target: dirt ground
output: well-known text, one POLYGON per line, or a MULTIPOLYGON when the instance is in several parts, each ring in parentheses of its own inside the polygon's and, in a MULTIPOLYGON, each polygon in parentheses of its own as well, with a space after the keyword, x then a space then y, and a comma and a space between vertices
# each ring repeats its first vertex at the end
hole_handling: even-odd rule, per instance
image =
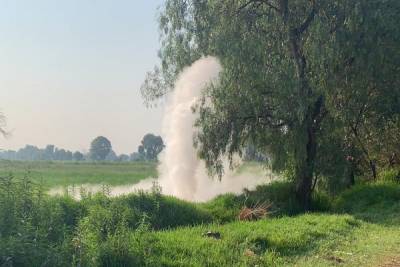
POLYGON ((393 257, 388 257, 383 259, 381 264, 377 266, 382 267, 400 267, 400 256, 395 256, 393 257))

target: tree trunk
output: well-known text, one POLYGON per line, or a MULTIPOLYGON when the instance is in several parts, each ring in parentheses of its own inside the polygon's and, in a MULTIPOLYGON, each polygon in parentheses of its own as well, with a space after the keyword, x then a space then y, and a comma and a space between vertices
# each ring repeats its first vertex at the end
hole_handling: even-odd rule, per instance
MULTIPOLYGON (((304 159, 300 159, 299 163, 298 163, 296 176, 297 176, 296 192, 296 196, 299 202, 302 206, 304 210, 310 210, 311 206, 312 183, 313 179, 314 169, 314 164, 316 156, 316 147, 317 143, 315 130, 312 124, 312 121, 308 120, 306 129, 307 133, 306 154, 304 159)), ((305 155, 299 155, 301 157, 305 155)))
POLYGON ((279 0, 280 11, 286 27, 287 25, 289 50, 290 50, 293 58, 299 83, 297 88, 300 101, 305 101, 300 105, 307 104, 307 111, 304 118, 299 124, 300 135, 305 139, 299 143, 300 148, 295 152, 296 162, 296 177, 297 181, 296 188, 296 196, 299 202, 305 210, 310 210, 311 206, 311 201, 312 185, 317 147, 317 133, 322 117, 321 112, 324 100, 322 95, 318 97, 316 101, 309 105, 307 100, 312 100, 315 96, 307 77, 307 62, 306 57, 302 50, 303 46, 302 35, 308 28, 314 19, 316 12, 316 5, 312 1, 312 7, 306 19, 297 27, 290 26, 288 0, 279 0), (304 146, 306 146, 304 151, 304 146))
POLYGON ((375 160, 370 159, 369 162, 370 167, 373 179, 376 180, 377 178, 377 173, 375 160))
POLYGON ((322 110, 324 105, 324 99, 321 94, 314 103, 308 108, 307 115, 304 121, 304 126, 301 128, 304 129, 304 133, 306 138, 305 142, 305 155, 301 153, 302 149, 299 150, 300 154, 296 155, 298 161, 296 168, 296 176, 297 180, 296 191, 296 195, 299 202, 305 210, 310 210, 311 206, 311 196, 313 187, 312 184, 314 173, 314 169, 315 161, 317 153, 317 135, 319 128, 319 126, 323 118, 322 110))
POLYGON ((346 188, 349 188, 355 185, 355 174, 357 166, 356 158, 355 153, 355 148, 354 144, 351 144, 349 148, 348 154, 346 158, 347 164, 347 166, 345 176, 345 181, 344 181, 346 188))
POLYGON ((298 201, 301 205, 304 210, 307 211, 311 209, 312 178, 312 177, 307 170, 307 166, 303 166, 301 172, 298 182, 296 186, 296 197, 298 201))
POLYGON ((347 188, 349 188, 355 185, 355 173, 353 164, 350 165, 348 169, 347 178, 345 183, 347 188))

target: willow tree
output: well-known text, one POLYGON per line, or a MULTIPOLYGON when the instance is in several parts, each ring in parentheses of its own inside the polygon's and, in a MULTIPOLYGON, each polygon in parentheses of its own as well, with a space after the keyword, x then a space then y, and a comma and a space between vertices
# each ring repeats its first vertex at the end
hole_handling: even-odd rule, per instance
POLYGON ((358 101, 344 101, 349 96, 371 97, 369 90, 381 94, 391 88, 398 92, 398 79, 396 73, 399 69, 398 43, 399 29, 399 0, 358 1, 306 0, 186 0, 168 0, 160 17, 162 47, 160 51, 161 65, 148 75, 142 89, 143 96, 150 101, 161 96, 169 90, 181 70, 204 55, 212 55, 219 58, 223 67, 219 82, 209 87, 195 110, 201 115, 195 125, 199 128, 196 140, 200 157, 204 159, 211 174, 222 174, 222 157, 240 153, 249 140, 259 148, 272 156, 272 167, 276 170, 290 170, 295 181, 297 198, 305 209, 309 209, 312 190, 317 175, 332 172, 336 165, 346 168, 345 157, 347 152, 344 145, 349 138, 347 130, 356 118, 352 113, 358 101), (379 49, 374 49, 373 42, 378 42, 379 49))

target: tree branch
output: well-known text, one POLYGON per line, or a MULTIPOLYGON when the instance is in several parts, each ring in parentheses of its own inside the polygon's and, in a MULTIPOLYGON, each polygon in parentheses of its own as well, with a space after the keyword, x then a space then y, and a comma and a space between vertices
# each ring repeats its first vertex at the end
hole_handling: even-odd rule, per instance
POLYGON ((288 124, 282 121, 280 122, 272 122, 273 119, 272 116, 268 115, 263 116, 249 115, 250 116, 238 117, 236 118, 245 122, 249 120, 253 120, 257 123, 262 123, 263 121, 261 120, 265 120, 266 125, 267 125, 272 128, 279 128, 284 126, 288 124))
POLYGON ((315 1, 312 1, 312 9, 311 11, 305 20, 300 26, 300 27, 296 29, 296 32, 299 34, 303 33, 309 27, 315 16, 317 9, 316 11, 316 6, 315 1))
POLYGON ((256 2, 255 0, 251 0, 247 2, 239 7, 236 13, 239 14, 240 12, 251 4, 256 2))
POLYGON ((281 10, 277 7, 273 5, 267 0, 261 0, 259 1, 265 4, 272 9, 280 13, 281 13, 281 10))
POLYGON ((256 3, 260 4, 264 4, 270 8, 280 13, 281 13, 281 10, 277 7, 273 5, 270 1, 266 0, 250 0, 242 5, 238 8, 237 13, 238 14, 244 9, 251 5, 252 4, 256 4, 256 3))
POLYGON ((284 22, 286 24, 288 20, 289 11, 288 8, 288 0, 280 0, 279 3, 279 7, 280 5, 279 9, 284 22))

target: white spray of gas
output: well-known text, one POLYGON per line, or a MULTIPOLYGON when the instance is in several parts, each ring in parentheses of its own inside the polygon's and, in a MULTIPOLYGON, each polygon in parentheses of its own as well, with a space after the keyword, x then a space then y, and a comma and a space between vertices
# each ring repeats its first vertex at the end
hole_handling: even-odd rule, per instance
POLYGON ((244 187, 251 189, 257 185, 266 181, 266 176, 259 173, 247 174, 235 174, 231 171, 227 171, 221 180, 208 178, 206 169, 203 162, 198 159, 193 143, 193 139, 195 132, 194 123, 197 117, 192 111, 192 107, 198 101, 202 94, 203 89, 209 84, 218 82, 218 75, 222 69, 218 60, 214 57, 205 57, 195 62, 181 73, 176 82, 175 87, 168 100, 163 121, 163 138, 166 144, 166 148, 160 156, 161 163, 159 167, 160 176, 159 180, 163 193, 173 195, 180 198, 193 201, 203 201, 214 197, 219 194, 229 192, 237 193, 241 192, 244 187))

